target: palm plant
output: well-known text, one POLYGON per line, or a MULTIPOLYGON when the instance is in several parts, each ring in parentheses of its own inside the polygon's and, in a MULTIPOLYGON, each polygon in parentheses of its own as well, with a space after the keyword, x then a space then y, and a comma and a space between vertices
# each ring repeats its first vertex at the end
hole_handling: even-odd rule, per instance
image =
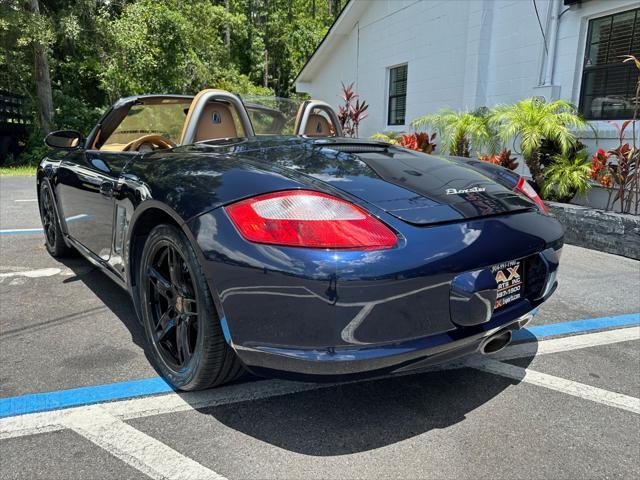
POLYGON ((496 138, 492 133, 489 123, 489 117, 483 113, 463 111, 458 112, 445 108, 435 113, 417 118, 411 122, 411 126, 416 130, 427 127, 436 130, 440 137, 443 152, 448 150, 450 155, 469 157, 471 148, 478 150, 483 146, 487 147, 491 153, 495 153, 497 146, 496 138))
POLYGON ((542 191, 544 197, 554 199, 561 202, 568 202, 578 194, 584 195, 591 186, 590 178, 592 165, 591 160, 586 149, 582 149, 577 152, 560 153, 553 156, 550 164, 544 169, 545 182, 542 191))
POLYGON ((506 143, 513 139, 514 144, 519 140, 521 152, 536 184, 540 190, 544 186, 543 163, 541 156, 541 149, 545 143, 557 145, 561 153, 567 154, 576 147, 578 141, 574 130, 583 130, 589 125, 578 113, 574 106, 563 100, 558 100, 548 103, 538 98, 529 98, 512 105, 500 105, 494 108, 490 116, 490 121, 497 129, 502 141, 506 143))

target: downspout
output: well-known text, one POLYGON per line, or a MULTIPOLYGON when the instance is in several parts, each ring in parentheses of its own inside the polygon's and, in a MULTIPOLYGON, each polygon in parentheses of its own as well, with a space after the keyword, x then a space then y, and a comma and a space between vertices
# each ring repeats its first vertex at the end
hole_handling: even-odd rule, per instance
POLYGON ((552 0, 551 11, 552 13, 551 22, 549 26, 548 45, 548 52, 545 64, 545 75, 543 85, 549 86, 553 85, 554 66, 555 62, 557 48, 557 41, 560 19, 560 13, 562 5, 562 0, 552 0))
POLYGON ((355 84, 356 92, 359 88, 359 63, 360 41, 360 30, 359 19, 356 23, 357 29, 357 34, 356 55, 356 61, 355 84))

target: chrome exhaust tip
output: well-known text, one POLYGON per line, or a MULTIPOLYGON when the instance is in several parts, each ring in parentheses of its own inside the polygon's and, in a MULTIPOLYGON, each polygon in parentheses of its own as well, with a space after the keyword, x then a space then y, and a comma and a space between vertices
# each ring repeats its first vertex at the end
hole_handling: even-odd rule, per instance
POLYGON ((530 313, 525 315, 518 321, 518 328, 520 329, 524 328, 533 320, 534 316, 534 315, 530 313))
POLYGON ((499 333, 492 336, 488 338, 481 344, 480 348, 480 352, 485 355, 495 353, 503 349, 510 343, 512 338, 512 334, 511 330, 507 330, 509 331, 499 333))

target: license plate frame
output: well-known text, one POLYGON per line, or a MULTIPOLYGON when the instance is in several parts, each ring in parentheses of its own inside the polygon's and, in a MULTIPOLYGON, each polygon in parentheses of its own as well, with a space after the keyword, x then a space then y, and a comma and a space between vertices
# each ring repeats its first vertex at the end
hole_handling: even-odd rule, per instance
POLYGON ((496 301, 494 307, 495 310, 502 308, 522 298, 524 293, 525 284, 524 265, 524 259, 520 259, 503 262, 492 266, 491 271, 495 278, 497 285, 497 292, 496 301))

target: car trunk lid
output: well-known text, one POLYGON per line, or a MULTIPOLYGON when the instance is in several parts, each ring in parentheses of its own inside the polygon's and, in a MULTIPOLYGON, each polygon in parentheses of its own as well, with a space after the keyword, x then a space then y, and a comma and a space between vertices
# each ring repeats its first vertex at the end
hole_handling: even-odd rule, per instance
MULTIPOLYGON (((532 209, 534 205, 510 189, 498 183, 461 161, 415 152, 393 147, 377 148, 367 145, 359 151, 350 143, 347 155, 342 154, 340 163, 334 169, 310 174, 329 184, 379 207, 394 216, 409 223, 423 225, 461 220, 496 215, 532 209), (358 164, 364 164, 367 168, 358 168, 358 164)), ((339 146, 330 145, 326 147, 339 150, 339 146)))

